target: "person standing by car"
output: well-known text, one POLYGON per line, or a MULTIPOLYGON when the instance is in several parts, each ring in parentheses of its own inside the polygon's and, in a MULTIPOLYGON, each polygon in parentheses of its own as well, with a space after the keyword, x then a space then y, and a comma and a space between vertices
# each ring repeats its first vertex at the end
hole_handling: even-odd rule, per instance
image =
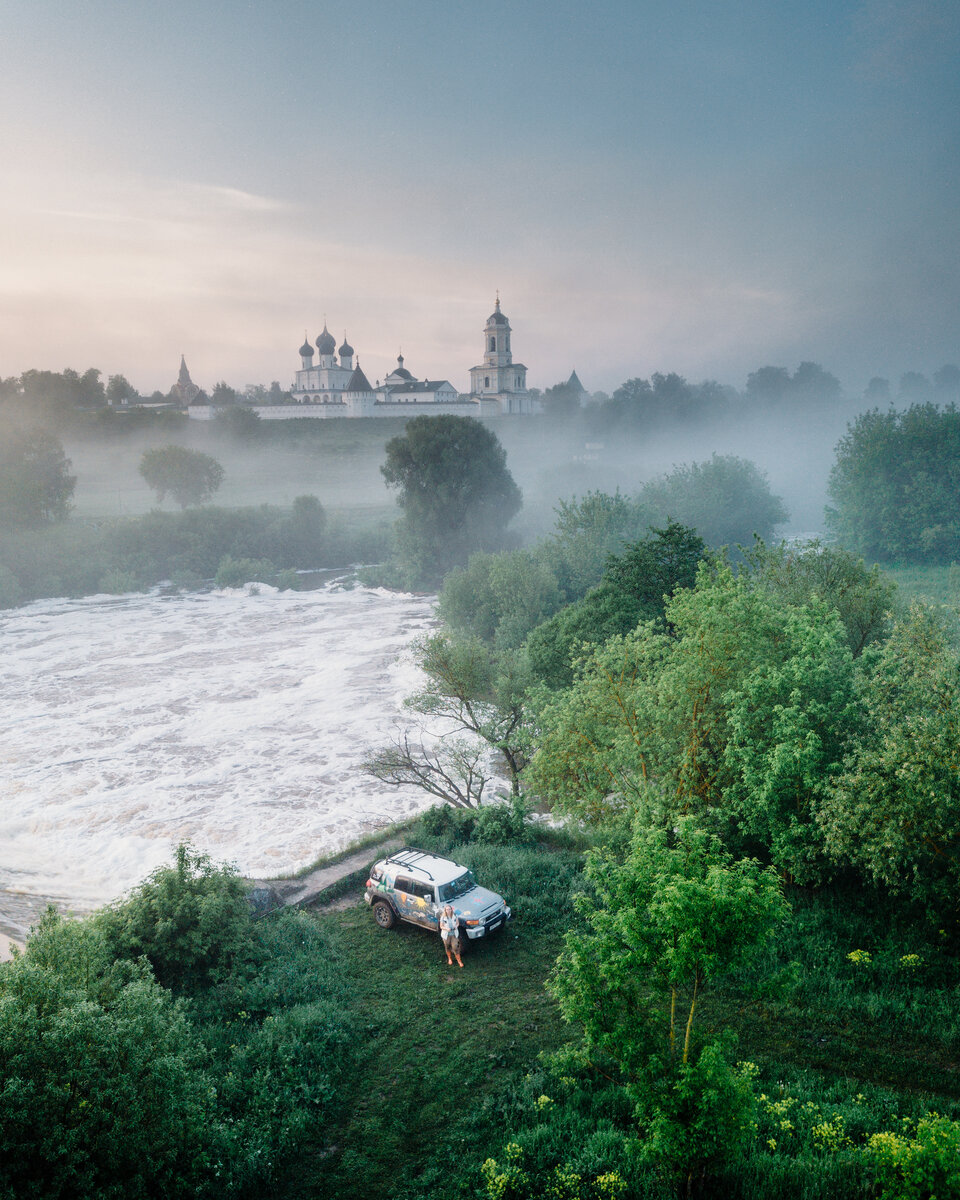
POLYGON ((439 924, 439 930, 449 965, 453 963, 452 954, 456 959, 457 963, 462 969, 463 965, 460 950, 459 919, 450 904, 445 904, 442 911, 439 924))

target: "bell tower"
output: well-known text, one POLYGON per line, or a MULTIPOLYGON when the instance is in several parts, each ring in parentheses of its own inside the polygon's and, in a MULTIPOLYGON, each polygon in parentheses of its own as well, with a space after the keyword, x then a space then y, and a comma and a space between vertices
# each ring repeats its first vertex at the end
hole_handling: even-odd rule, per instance
POLYGON ((488 318, 484 328, 484 349, 482 364, 471 368, 471 392, 481 403, 482 410, 505 413, 528 413, 532 411, 532 404, 526 388, 526 366, 513 362, 511 343, 511 327, 508 319, 501 309, 498 294, 494 311, 488 318))

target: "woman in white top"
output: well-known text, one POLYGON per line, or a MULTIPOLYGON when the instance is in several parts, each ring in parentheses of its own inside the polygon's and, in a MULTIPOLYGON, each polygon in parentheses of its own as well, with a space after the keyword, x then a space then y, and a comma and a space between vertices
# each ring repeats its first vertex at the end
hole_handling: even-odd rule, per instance
POLYGON ((458 965, 462 968, 463 964, 460 953, 459 920, 451 904, 445 904, 440 917, 439 926, 440 934, 446 954, 448 964, 452 965, 453 960, 451 954, 455 957, 458 965))

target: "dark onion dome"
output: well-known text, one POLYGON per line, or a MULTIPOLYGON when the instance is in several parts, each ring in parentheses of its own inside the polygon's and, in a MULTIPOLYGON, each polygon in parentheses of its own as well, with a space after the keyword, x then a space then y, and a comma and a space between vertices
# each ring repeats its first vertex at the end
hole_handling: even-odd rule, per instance
POLYGON ((403 355, 399 354, 397 360, 398 365, 391 374, 391 378, 399 377, 408 380, 414 380, 412 374, 403 366, 404 360, 403 355))
POLYGON ((335 353, 336 349, 336 345, 335 338, 329 333, 325 323, 323 331, 316 340, 316 345, 321 355, 329 355, 335 353))
POLYGON ((487 321, 487 325, 508 325, 507 317, 501 313, 500 308, 499 296, 496 301, 495 311, 490 316, 487 321))
POLYGON ((347 356, 351 358, 354 354, 354 349, 349 344, 346 339, 346 334, 343 343, 340 347, 338 352, 341 357, 347 356))
POLYGON ((306 357, 312 357, 314 353, 314 349, 307 339, 300 348, 299 355, 306 357))

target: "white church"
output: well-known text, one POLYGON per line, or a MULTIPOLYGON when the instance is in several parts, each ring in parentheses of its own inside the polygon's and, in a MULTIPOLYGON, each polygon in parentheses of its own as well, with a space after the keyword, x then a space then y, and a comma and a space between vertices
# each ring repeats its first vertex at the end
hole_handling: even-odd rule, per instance
MULTIPOLYGON (((447 380, 417 379, 404 365, 403 355, 398 356, 397 365, 384 380, 371 385, 346 337, 338 349, 325 324, 313 347, 307 338, 299 349, 300 363, 291 390, 292 404, 255 407, 262 419, 288 419, 294 417, 328 418, 399 417, 446 414, 479 416, 530 415, 540 410, 526 387, 526 366, 513 361, 510 339, 512 331, 507 317, 501 312, 499 295, 484 328, 484 350, 481 364, 470 368, 470 393, 461 393, 447 380)), ((215 411, 208 406, 191 405, 189 415, 209 419, 215 411)))

